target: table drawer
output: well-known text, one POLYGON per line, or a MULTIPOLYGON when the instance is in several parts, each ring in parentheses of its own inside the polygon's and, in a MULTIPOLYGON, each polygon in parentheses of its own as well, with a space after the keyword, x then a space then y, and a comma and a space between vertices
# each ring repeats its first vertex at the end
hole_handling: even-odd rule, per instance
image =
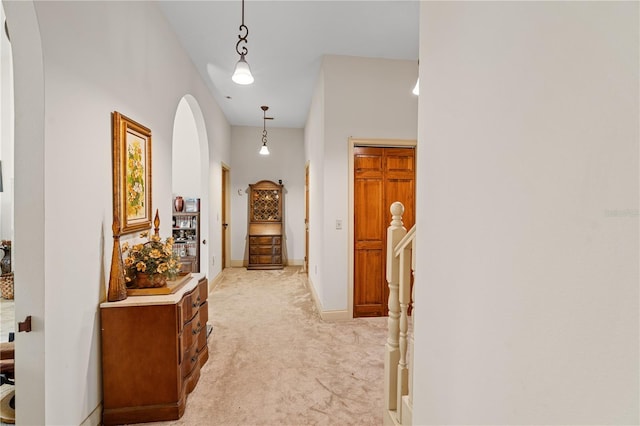
POLYGON ((251 236, 250 239, 250 244, 253 245, 269 245, 273 244, 274 237, 279 239, 279 237, 267 236, 251 236))
POLYGON ((201 322, 199 311, 197 311, 196 314, 191 321, 187 322, 184 326, 183 333, 183 348, 189 348, 197 338, 200 331, 201 322))
POLYGON ((199 282, 198 287, 199 296, 200 300, 200 304, 201 304, 207 300, 209 291, 208 286, 208 282, 206 279, 199 282))
MULTIPOLYGON (((258 245, 256 246, 251 246, 250 249, 250 254, 253 255, 271 255, 277 247, 269 246, 258 245)), ((278 248, 278 254, 279 252, 279 246, 278 248)))
POLYGON ((193 343, 191 347, 187 348, 184 355, 181 365, 181 374, 183 378, 187 376, 194 368, 199 363, 198 358, 198 354, 196 342, 193 343))
POLYGON ((277 263, 281 263, 281 256, 263 255, 254 255, 250 256, 250 263, 253 264, 263 264, 267 265, 277 263))
POLYGON ((199 316, 199 321, 201 324, 199 328, 199 332, 197 336, 197 341, 198 341, 197 345, 198 351, 202 348, 207 345, 207 333, 208 311, 208 302, 204 301, 206 302, 200 307, 199 316))

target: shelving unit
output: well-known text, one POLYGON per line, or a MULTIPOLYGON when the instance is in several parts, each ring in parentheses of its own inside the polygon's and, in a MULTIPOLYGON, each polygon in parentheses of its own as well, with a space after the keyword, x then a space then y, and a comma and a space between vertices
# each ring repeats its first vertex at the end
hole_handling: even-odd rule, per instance
POLYGON ((174 239, 173 251, 180 258, 180 272, 199 272, 200 262, 200 212, 173 212, 173 222, 172 235, 174 239))

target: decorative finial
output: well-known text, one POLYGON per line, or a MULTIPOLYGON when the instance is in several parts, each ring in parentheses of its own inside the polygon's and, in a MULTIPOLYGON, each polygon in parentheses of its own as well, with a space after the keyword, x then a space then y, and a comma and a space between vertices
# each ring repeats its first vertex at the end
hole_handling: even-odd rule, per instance
POLYGON ((156 209, 156 212, 154 220, 154 227, 155 235, 158 236, 159 236, 159 230, 160 222, 158 209, 156 209))
POLYGON ((392 215, 391 227, 392 226, 397 226, 401 227, 403 225, 402 220, 402 216, 404 212, 405 209, 402 203, 398 201, 395 202, 390 205, 390 211, 392 215))

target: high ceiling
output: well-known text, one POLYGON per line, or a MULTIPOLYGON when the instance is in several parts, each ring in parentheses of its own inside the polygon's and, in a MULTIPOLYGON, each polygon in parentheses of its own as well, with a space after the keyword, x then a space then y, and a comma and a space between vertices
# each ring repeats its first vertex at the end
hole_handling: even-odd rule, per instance
POLYGON ((247 61, 255 78, 253 85, 241 86, 231 81, 231 74, 239 57, 235 49, 240 32, 242 0, 228 1, 162 1, 158 3, 231 124, 239 126, 262 126, 262 105, 269 105, 268 115, 276 118, 269 126, 300 128, 304 126, 323 54, 332 54, 393 59, 418 60, 419 2, 394 0, 378 1, 287 1, 253 0, 245 2, 245 24, 248 28, 247 61))

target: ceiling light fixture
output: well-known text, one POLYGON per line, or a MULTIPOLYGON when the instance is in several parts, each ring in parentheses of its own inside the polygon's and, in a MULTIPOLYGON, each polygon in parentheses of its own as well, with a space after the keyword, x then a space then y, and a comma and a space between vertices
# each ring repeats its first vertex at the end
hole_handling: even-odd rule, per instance
MULTIPOLYGON (((412 91, 413 94, 417 96, 419 96, 419 75, 418 78, 414 87, 412 91)), ((419 59, 418 61, 418 69, 419 67, 419 59)))
POLYGON ((242 22, 239 28, 241 34, 237 35, 239 39, 236 45, 236 52, 240 55, 240 59, 236 64, 232 79, 235 83, 242 85, 248 85, 254 83, 254 78, 251 73, 249 65, 245 60, 245 56, 248 52, 246 45, 247 42, 248 30, 244 23, 244 0, 242 0, 242 22), (240 43, 245 43, 241 49, 240 47, 240 43))
POLYGON ((260 106, 263 111, 263 127, 262 142, 263 144, 259 152, 259 154, 264 155, 268 155, 270 154, 267 146, 267 137, 266 124, 266 120, 273 120, 273 117, 266 117, 266 111, 270 108, 267 106, 260 106))
POLYGON ((417 96, 419 95, 419 76, 414 87, 412 91, 413 94, 417 96))

